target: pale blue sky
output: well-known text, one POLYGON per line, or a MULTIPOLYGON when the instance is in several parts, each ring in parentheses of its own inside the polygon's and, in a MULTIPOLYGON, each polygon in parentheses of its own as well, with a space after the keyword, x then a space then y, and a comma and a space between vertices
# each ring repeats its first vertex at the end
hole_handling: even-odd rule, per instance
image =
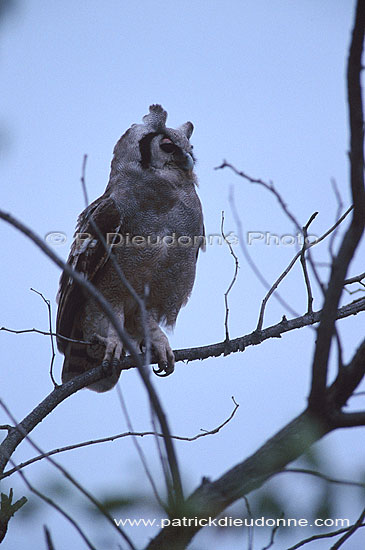
MULTIPOLYGON (((87 182, 90 199, 98 197, 106 186, 113 147, 120 135, 134 122, 139 122, 151 103, 160 103, 168 110, 170 127, 190 120, 196 125, 192 140, 198 160, 199 189, 208 233, 220 233, 221 210, 226 212, 226 231, 237 231, 227 196, 232 185, 244 231, 267 231, 281 236, 294 230, 271 195, 225 171, 213 171, 225 158, 250 175, 273 181, 302 225, 314 211, 320 211, 312 232, 319 235, 334 222, 337 206, 329 181, 335 177, 346 207, 349 203, 347 151, 349 147, 344 73, 355 2, 344 0, 267 0, 125 1, 18 0, 18 6, 3 24, 0 45, 1 108, 0 119, 6 145, 1 155, 2 207, 16 215, 42 236, 51 231, 63 231, 69 241, 53 249, 66 259, 77 216, 83 207, 80 179, 82 156, 88 153, 87 182)), ((178 365, 172 377, 153 380, 169 415, 174 434, 191 435, 218 425, 232 411, 231 394, 241 404, 236 419, 217 436, 176 446, 188 494, 204 476, 214 478, 245 457, 305 407, 315 332, 305 329, 227 358, 178 365)), ((60 272, 31 243, 1 222, 1 254, 5 259, 1 272, 0 324, 12 328, 47 328, 47 312, 43 303, 29 288, 34 287, 54 302, 60 272)), ((180 315, 171 342, 174 348, 191 347, 224 339, 224 293, 232 277, 234 265, 226 247, 212 246, 200 258, 192 299, 180 315)), ((1 396, 20 419, 52 389, 48 374, 50 347, 48 338, 36 335, 17 336, 1 333, 1 396)), ((49 449, 126 430, 126 426, 115 391, 100 396, 84 390, 64 403, 32 433, 41 447, 49 449)), ((93 492, 143 489, 148 486, 131 441, 125 441, 65 454, 58 459, 93 492)), ((253 331, 264 291, 237 248, 241 263, 239 279, 230 296, 232 337, 253 331)), ((320 446, 328 452, 330 472, 348 477, 363 467, 363 445, 360 429, 330 435, 320 446)), ((42 523, 48 523, 61 550, 60 532, 64 533, 64 548, 84 548, 73 528, 52 512, 32 525, 14 519, 4 549, 23 548, 30 531, 35 548, 43 544, 42 523)), ((295 247, 259 244, 251 245, 250 252, 267 279, 272 283, 294 255, 295 247)), ((135 372, 124 373, 121 385, 136 430, 150 429, 145 393, 135 372)), ((298 312, 305 313, 306 297, 299 266, 284 283, 281 293, 298 312)), ((364 334, 361 316, 340 323, 346 359, 364 334)), ((42 461, 25 472, 38 485, 54 472, 42 461)), ((266 325, 278 322, 285 311, 272 299, 265 318, 266 325)), ((153 442, 142 440, 158 480, 160 472, 153 442)), ((244 547, 244 535, 219 543, 219 550, 244 547)), ((206 532, 191 547, 195 549, 214 548, 206 532)), ((302 480, 287 489, 299 503, 308 499, 298 488, 302 480)), ((92 532, 95 541, 113 534, 102 524, 92 532)), ((34 454, 27 444, 15 454, 18 462, 34 454)), ((339 518, 348 512, 353 520, 358 510, 339 507, 339 518)), ((359 254, 350 274, 363 271, 359 254)), ((20 480, 12 477, 19 496, 25 492, 20 480)), ((63 360, 58 354, 55 366, 58 377, 63 360)), ((324 244, 316 259, 328 259, 324 244)), ((142 545, 146 533, 133 534, 142 545)), ((319 290, 315 308, 320 308, 319 290)), ((355 540, 347 548, 357 548, 355 540)), ((89 529, 87 517, 82 524, 89 529)))

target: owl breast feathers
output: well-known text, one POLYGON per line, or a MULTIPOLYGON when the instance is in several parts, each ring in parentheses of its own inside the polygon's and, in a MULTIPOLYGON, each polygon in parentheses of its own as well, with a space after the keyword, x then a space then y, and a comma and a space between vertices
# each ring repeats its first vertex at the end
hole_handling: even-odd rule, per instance
MULTIPOLYGON (((152 105, 142 124, 133 124, 118 141, 114 149, 109 182, 104 194, 87 207, 79 216, 68 263, 92 282, 109 302, 127 334, 142 349, 147 329, 158 366, 158 374, 167 375, 174 371, 174 356, 165 333, 160 329, 160 323, 173 328, 181 307, 187 302, 193 286, 198 252, 204 245, 204 230, 201 204, 196 192, 197 180, 193 170, 195 162, 190 142, 193 126, 190 121, 175 129, 165 127, 167 114, 160 105, 152 105), (144 299, 147 315, 143 326, 141 320, 141 313, 136 301, 121 280, 110 258, 110 249, 123 273, 138 295, 144 299), (98 237, 98 230, 104 237, 110 248, 108 250, 98 237)), ((61 380, 65 382, 101 363, 108 368, 106 377, 90 386, 92 390, 102 392, 111 389, 119 379, 119 362, 125 352, 113 326, 96 302, 91 298, 64 272, 61 277, 58 295, 57 334, 77 342, 58 337, 57 342, 58 348, 65 356, 61 380)))

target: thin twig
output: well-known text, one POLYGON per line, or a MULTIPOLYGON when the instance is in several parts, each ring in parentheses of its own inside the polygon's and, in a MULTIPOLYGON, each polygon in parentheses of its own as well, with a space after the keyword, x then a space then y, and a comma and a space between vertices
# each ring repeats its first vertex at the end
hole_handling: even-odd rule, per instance
MULTIPOLYGON (((338 219, 343 209, 343 203, 342 198, 337 185, 336 180, 332 177, 331 182, 332 188, 336 198, 337 204, 337 210, 336 214, 335 219, 338 219)), ((333 262, 334 255, 335 257, 334 250, 334 245, 335 239, 337 235, 337 228, 332 234, 329 243, 329 248, 328 246, 330 256, 333 262)))
MULTIPOLYGON (((239 244, 245 258, 249 266, 264 287, 269 290, 271 288, 271 284, 266 280, 257 266, 249 253, 243 237, 242 224, 236 208, 233 192, 233 188, 231 188, 229 196, 229 200, 234 218, 236 223, 238 232, 239 240, 239 244)), ((281 296, 277 291, 274 294, 275 299, 277 299, 282 306, 294 316, 298 316, 299 315, 281 296)))
MULTIPOLYGON (((167 514, 171 516, 172 511, 173 502, 171 498, 173 489, 173 482, 171 478, 171 473, 165 453, 163 451, 163 447, 161 443, 160 438, 156 435, 154 435, 154 440, 156 447, 159 460, 161 467, 166 488, 167 496, 167 505, 163 506, 163 508, 167 514)), ((157 425, 155 412, 150 403, 150 419, 153 433, 156 434, 157 432, 157 425)))
MULTIPOLYGON (((7 477, 11 475, 15 472, 46 457, 68 451, 73 450, 92 445, 109 442, 130 436, 135 437, 156 436, 162 438, 165 436, 161 433, 157 433, 153 431, 145 431, 141 432, 131 431, 123 433, 78 443, 54 449, 45 453, 41 454, 18 465, 4 472, 1 478, 7 477)), ((234 408, 228 418, 216 427, 210 430, 205 430, 201 429, 201 432, 193 436, 184 436, 172 435, 171 437, 176 440, 191 442, 195 441, 203 437, 216 434, 232 420, 236 413, 239 406, 232 395, 232 400, 234 404, 234 408)), ((13 426, 9 426, 5 429, 13 430, 13 426)))
POLYGON ((351 526, 345 534, 332 546, 330 550, 337 550, 361 527, 362 527, 364 518, 365 518, 365 508, 364 508, 355 524, 351 526))
POLYGON ((116 385, 117 393, 119 401, 125 417, 130 434, 132 434, 132 439, 134 444, 136 448, 147 477, 149 481, 156 499, 156 500, 163 510, 164 509, 164 505, 158 491, 152 475, 149 469, 146 457, 141 447, 138 442, 137 438, 135 434, 129 413, 119 384, 116 385))
POLYGON ((0 331, 5 331, 11 333, 16 334, 35 333, 47 336, 53 336, 64 340, 68 342, 80 344, 85 345, 91 345, 92 343, 93 342, 84 341, 73 339, 66 337, 54 332, 44 331, 35 328, 18 330, 5 327, 0 327, 0 331))
POLYGON ((55 550, 50 531, 46 525, 43 526, 47 546, 47 550, 55 550))
MULTIPOLYGON (((254 528, 253 524, 249 526, 248 531, 248 550, 253 550, 254 532, 254 528)), ((243 495, 243 499, 245 503, 249 519, 252 520, 253 516, 248 497, 245 495, 243 495)))
POLYGON ((344 288, 345 292, 350 295, 352 295, 356 294, 360 292, 363 293, 365 292, 365 284, 361 283, 359 284, 364 287, 364 288, 359 288, 353 291, 348 290, 345 286, 344 288))
POLYGON ((229 335, 228 322, 229 313, 228 296, 235 283, 237 279, 239 268, 239 263, 238 258, 233 249, 232 245, 227 238, 224 232, 224 211, 222 211, 221 216, 221 233, 224 240, 227 244, 229 248, 230 253, 234 259, 235 264, 235 268, 233 277, 224 295, 225 305, 225 339, 228 343, 229 339, 229 335))
MULTIPOLYGON (((52 499, 44 494, 33 486, 23 472, 19 471, 18 473, 29 490, 37 496, 42 500, 55 509, 72 524, 90 550, 97 550, 95 546, 93 545, 74 518, 69 514, 60 506, 52 499)), ((15 466, 15 464, 9 456, 9 462, 15 466)))
MULTIPOLYGON (((44 457, 69 481, 98 509, 117 532, 122 536, 129 546, 131 550, 137 550, 129 537, 121 527, 116 525, 113 519, 98 500, 94 497, 62 466, 56 461, 48 455, 44 457)), ((21 424, 17 423, 15 418, 5 403, 0 398, 0 405, 9 417, 12 422, 17 425, 15 430, 22 431, 21 424)), ((23 433, 23 435, 33 448, 40 454, 46 454, 42 450, 27 433, 23 433)), ((23 477, 24 475, 22 471, 18 469, 18 473, 23 477)), ((13 467, 17 465, 11 460, 13 467)))
POLYGON ((50 339, 51 343, 51 351, 52 351, 50 367, 49 371, 52 382, 55 388, 59 385, 56 381, 53 374, 53 367, 56 354, 55 355, 55 350, 53 338, 52 319, 51 304, 49 299, 46 299, 42 293, 38 291, 33 288, 30 288, 30 290, 39 295, 42 299, 46 305, 48 310, 49 328, 50 339))
MULTIPOLYGON (((302 540, 295 544, 289 548, 285 549, 288 550, 296 550, 301 547, 305 545, 314 541, 323 539, 327 538, 331 538, 346 532, 353 526, 349 526, 351 527, 342 528, 335 531, 330 532, 326 533, 322 533, 317 535, 312 535, 312 536, 302 540)), ((365 523, 363 523, 363 524, 358 527, 365 527, 365 523)))
MULTIPOLYGON (((297 260, 303 254, 303 249, 298 251, 285 270, 281 274, 278 278, 274 283, 268 292, 263 299, 260 311, 259 318, 256 330, 261 332, 263 323, 265 308, 268 300, 273 293, 292 268, 297 260)), ((328 230, 324 234, 314 241, 309 243, 304 242, 305 251, 309 250, 309 249, 323 241, 331 232, 335 230, 351 211, 354 208, 351 205, 336 223, 328 230)))
POLYGON ((284 212, 289 218, 298 230, 301 231, 300 225, 293 214, 291 213, 282 197, 275 187, 273 182, 267 183, 262 180, 257 178, 253 178, 242 171, 236 168, 225 160, 224 159, 220 166, 215 167, 215 170, 222 169, 227 167, 231 169, 235 173, 241 177, 254 184, 258 184, 262 186, 274 194, 284 212))
POLYGON ((303 237, 303 244, 300 259, 303 271, 304 278, 307 291, 307 313, 312 313, 313 309, 312 305, 313 303, 313 298, 310 281, 307 268, 305 254, 307 246, 308 233, 308 229, 310 225, 315 218, 318 214, 318 212, 314 212, 305 225, 302 229, 303 237))
MULTIPOLYGON (((230 168, 233 172, 247 180, 251 183, 253 183, 261 185, 272 193, 273 193, 285 213, 299 231, 303 234, 302 229, 295 217, 290 211, 280 193, 277 191, 272 182, 268 183, 260 179, 252 177, 234 167, 233 165, 224 160, 222 164, 215 169, 221 169, 226 167, 230 168)), ((263 311, 265 308, 267 300, 276 289, 276 285, 280 283, 282 279, 274 283, 273 287, 268 286, 269 292, 264 299, 262 304, 258 323, 257 330, 261 330, 263 322, 263 311)), ((320 238, 306 246, 306 251, 314 245, 325 239, 332 231, 334 231, 352 209, 354 207, 350 207, 350 209, 320 238)), ((265 281, 256 266, 252 266, 253 263, 250 257, 249 263, 261 280, 265 281)), ((313 271, 316 273, 316 268, 309 252, 308 253, 308 259, 313 271)), ((241 237, 241 247, 247 258, 248 254, 243 245, 243 241, 241 237)), ((299 252, 294 261, 300 256, 301 252, 299 252)), ((288 274, 284 271, 283 278, 288 274)), ((289 271, 293 265, 290 264, 289 271)), ((238 218, 236 213, 236 218, 238 218)))
MULTIPOLYGON (((276 534, 280 527, 280 525, 278 524, 274 526, 271 532, 271 533, 269 544, 262 548, 262 550, 268 550, 274 545, 275 539, 276 534)), ((280 517, 280 519, 283 519, 284 517, 284 513, 282 513, 280 517)))
POLYGON ((292 473, 310 475, 321 479, 329 483, 350 486, 356 487, 361 489, 365 489, 365 483, 352 481, 353 480, 348 480, 333 478, 315 470, 306 469, 302 468, 285 468, 285 469, 278 471, 277 474, 288 473, 292 473))

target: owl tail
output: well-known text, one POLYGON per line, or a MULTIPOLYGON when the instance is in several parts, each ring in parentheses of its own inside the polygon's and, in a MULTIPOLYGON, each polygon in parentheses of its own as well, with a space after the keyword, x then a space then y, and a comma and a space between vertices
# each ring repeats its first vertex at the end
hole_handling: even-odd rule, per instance
MULTIPOLYGON (((61 379, 63 383, 67 382, 80 375, 96 367, 101 364, 103 357, 103 353, 93 353, 92 357, 87 351, 92 347, 81 343, 69 342, 64 351, 65 358, 64 360, 61 379)), ((112 372, 112 374, 86 387, 89 389, 98 392, 104 392, 113 388, 119 379, 120 373, 112 372)), ((82 330, 76 326, 72 332, 70 338, 74 340, 84 341, 84 336, 82 330)))

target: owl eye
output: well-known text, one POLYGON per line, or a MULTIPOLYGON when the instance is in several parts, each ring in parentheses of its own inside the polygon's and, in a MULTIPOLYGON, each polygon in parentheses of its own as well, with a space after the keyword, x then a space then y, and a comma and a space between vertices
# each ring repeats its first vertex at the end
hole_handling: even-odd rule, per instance
POLYGON ((164 152, 169 153, 175 152, 177 148, 176 146, 170 139, 166 138, 165 138, 161 141, 160 146, 160 147, 164 152))

